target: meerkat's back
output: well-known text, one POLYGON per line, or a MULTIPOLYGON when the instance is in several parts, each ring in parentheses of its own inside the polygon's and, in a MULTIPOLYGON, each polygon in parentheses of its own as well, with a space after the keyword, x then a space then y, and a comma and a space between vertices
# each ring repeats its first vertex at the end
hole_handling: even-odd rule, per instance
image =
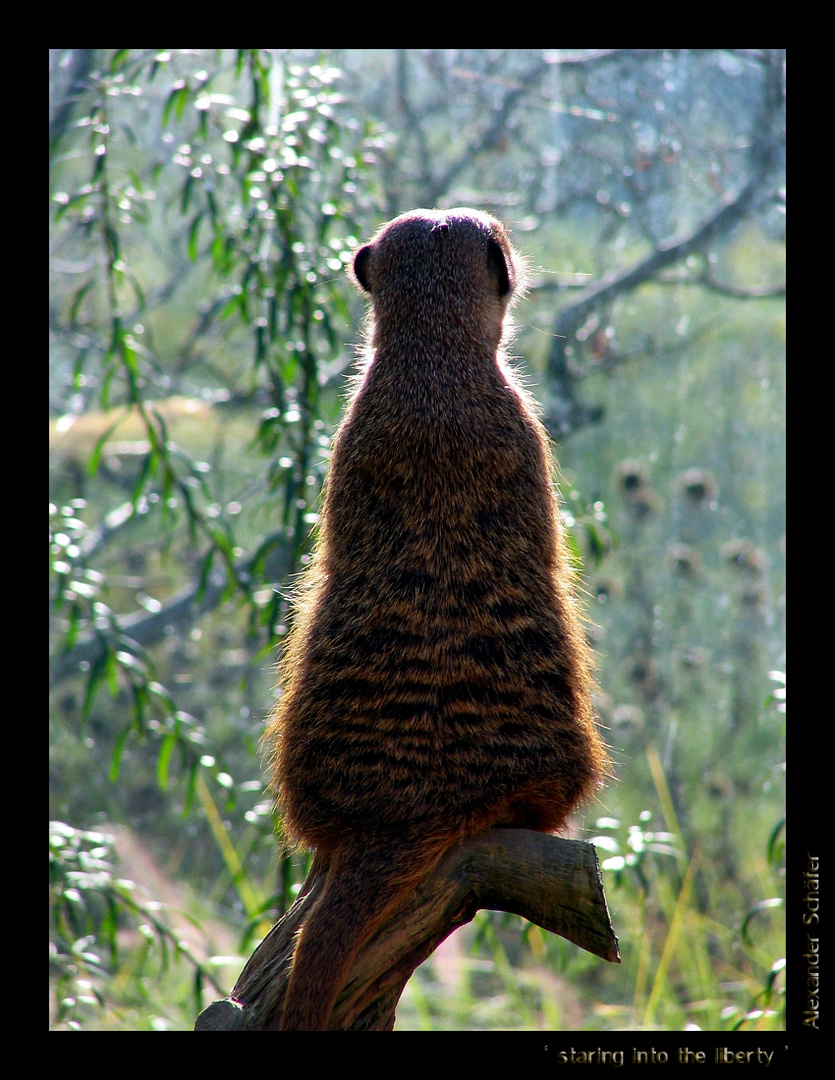
POLYGON ((502 822, 554 832, 601 780, 608 764, 591 709, 592 667, 572 594, 572 577, 553 492, 548 440, 530 399, 509 369, 501 352, 506 308, 519 283, 519 262, 500 223, 473 210, 417 211, 392 221, 356 256, 353 275, 372 300, 370 347, 333 450, 316 551, 282 666, 283 692, 268 737, 275 759, 274 780, 289 837, 334 857, 328 885, 300 938, 285 1011, 284 1027, 323 1026, 351 958, 388 909, 460 837, 502 822))

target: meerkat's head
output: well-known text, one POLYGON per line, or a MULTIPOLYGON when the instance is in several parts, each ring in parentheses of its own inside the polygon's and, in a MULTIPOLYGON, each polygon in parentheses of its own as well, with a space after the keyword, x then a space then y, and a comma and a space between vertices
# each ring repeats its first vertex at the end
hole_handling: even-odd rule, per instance
POLYGON ((510 243, 505 227, 493 217, 467 207, 444 211, 420 209, 401 215, 382 227, 369 243, 357 251, 352 268, 353 281, 371 298, 375 331, 385 331, 388 324, 402 332, 408 326, 439 332, 461 330, 471 336, 488 337, 495 346, 501 338, 504 315, 512 299, 523 288, 523 265, 510 243))

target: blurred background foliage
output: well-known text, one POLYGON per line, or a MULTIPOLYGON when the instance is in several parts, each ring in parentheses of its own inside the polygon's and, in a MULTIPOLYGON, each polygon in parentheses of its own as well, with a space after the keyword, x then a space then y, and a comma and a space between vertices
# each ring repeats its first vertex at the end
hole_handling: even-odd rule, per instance
POLYGON ((560 464, 562 507, 583 566, 591 633, 599 659, 599 704, 618 778, 578 822, 578 834, 597 843, 624 964, 612 969, 518 919, 489 912, 451 938, 413 978, 397 1014, 400 1029, 764 1029, 784 1026, 785 460, 785 53, 778 50, 50 50, 50 392, 50 954, 52 1027, 189 1028, 202 1005, 228 991, 260 936, 291 898, 305 867, 277 847, 258 749, 288 615, 287 594, 308 553, 328 451, 361 332, 362 304, 343 272, 354 251, 384 220, 415 206, 473 205, 504 218, 531 265, 531 289, 517 309, 514 355, 543 406, 560 464))

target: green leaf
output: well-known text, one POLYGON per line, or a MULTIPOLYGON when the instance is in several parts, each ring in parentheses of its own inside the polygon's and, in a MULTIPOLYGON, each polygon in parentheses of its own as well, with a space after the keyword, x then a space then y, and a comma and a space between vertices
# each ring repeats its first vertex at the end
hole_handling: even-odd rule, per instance
POLYGON ((784 901, 780 898, 770 898, 759 902, 752 907, 747 914, 741 928, 741 935, 744 942, 749 946, 754 945, 749 934, 749 924, 760 912, 784 906, 784 901))
POLYGON ((109 779, 113 784, 117 781, 119 774, 123 755, 126 743, 131 731, 130 727, 126 726, 119 735, 114 746, 109 773, 109 779))
POLYGON ((98 283, 96 279, 91 279, 76 291, 71 304, 68 317, 71 323, 74 324, 78 321, 78 312, 81 304, 85 297, 98 283))
POLYGON ((198 603, 203 599, 216 553, 217 549, 212 545, 201 563, 198 589, 196 598, 198 603))
POLYGON ((162 743, 158 754, 156 774, 157 774, 157 783, 161 790, 167 790, 170 761, 171 755, 177 743, 177 737, 173 733, 166 736, 162 743))
POLYGON ((164 107, 162 116, 163 124, 168 124, 173 109, 178 119, 181 119, 188 97, 188 89, 183 79, 179 80, 175 85, 168 97, 164 107))
POLYGON ((82 712, 83 719, 87 720, 94 699, 100 684, 108 678, 112 656, 109 650, 103 650, 92 664, 88 676, 82 712))
POLYGON ((192 263, 196 263, 198 256, 198 233, 200 224, 204 216, 204 212, 200 211, 194 218, 189 228, 187 246, 188 257, 192 263))
POLYGON ((97 441, 94 447, 87 467, 88 475, 95 476, 98 470, 105 445, 114 431, 126 418, 128 412, 120 416, 110 425, 106 429, 97 441))

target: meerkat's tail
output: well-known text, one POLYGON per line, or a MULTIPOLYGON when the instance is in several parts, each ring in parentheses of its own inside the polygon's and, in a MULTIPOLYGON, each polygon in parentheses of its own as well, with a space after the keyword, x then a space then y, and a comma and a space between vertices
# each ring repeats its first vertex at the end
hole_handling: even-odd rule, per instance
POLYGON ((430 871, 456 840, 447 834, 442 839, 408 832, 389 837, 374 837, 365 842, 359 838, 333 854, 322 893, 313 907, 298 937, 280 1025, 281 1030, 326 1031, 336 1001, 356 955, 385 918, 430 871))

